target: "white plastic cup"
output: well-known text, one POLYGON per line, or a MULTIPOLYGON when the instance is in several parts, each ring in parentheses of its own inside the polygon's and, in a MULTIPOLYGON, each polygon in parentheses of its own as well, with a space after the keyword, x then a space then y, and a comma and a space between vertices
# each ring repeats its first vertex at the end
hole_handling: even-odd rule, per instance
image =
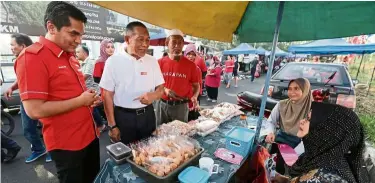
POLYGON ((212 158, 206 157, 201 157, 199 161, 199 165, 200 169, 204 170, 208 172, 210 176, 213 174, 217 174, 218 172, 219 166, 218 164, 214 164, 214 160, 212 158), (216 171, 213 170, 216 169, 216 171))

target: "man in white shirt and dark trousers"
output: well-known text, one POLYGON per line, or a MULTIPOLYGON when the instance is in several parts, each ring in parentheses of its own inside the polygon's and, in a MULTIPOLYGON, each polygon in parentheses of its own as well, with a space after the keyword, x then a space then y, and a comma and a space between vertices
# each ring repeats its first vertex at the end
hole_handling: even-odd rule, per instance
POLYGON ((125 144, 127 144, 149 137, 156 128, 156 122, 154 110, 152 103, 163 95, 164 89, 164 80, 157 61, 154 57, 146 54, 149 46, 149 33, 145 25, 140 22, 132 22, 127 25, 125 39, 127 46, 125 50, 108 58, 104 70, 99 86, 103 89, 103 93, 104 105, 109 128, 109 135, 112 141, 116 142, 120 141, 125 144))

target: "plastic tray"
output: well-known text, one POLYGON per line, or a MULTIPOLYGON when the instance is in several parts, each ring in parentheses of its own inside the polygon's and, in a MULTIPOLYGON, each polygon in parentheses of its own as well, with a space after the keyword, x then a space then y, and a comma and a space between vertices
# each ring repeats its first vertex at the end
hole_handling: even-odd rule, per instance
POLYGON ((127 160, 130 164, 133 172, 134 173, 147 182, 154 183, 169 183, 178 181, 178 177, 179 173, 183 171, 186 167, 197 165, 199 164, 199 160, 201 155, 204 151, 203 147, 202 149, 187 162, 184 163, 177 168, 169 174, 167 176, 161 177, 154 174, 142 166, 141 166, 137 164, 132 160, 133 156, 128 157, 127 160))
POLYGON ((123 142, 120 142, 106 146, 107 152, 109 152, 110 155, 117 160, 121 160, 125 158, 131 154, 131 149, 127 146, 122 143, 123 142))
POLYGON ((121 159, 116 159, 112 154, 107 151, 107 153, 112 161, 113 161, 118 165, 120 165, 126 163, 127 161, 126 157, 121 159))

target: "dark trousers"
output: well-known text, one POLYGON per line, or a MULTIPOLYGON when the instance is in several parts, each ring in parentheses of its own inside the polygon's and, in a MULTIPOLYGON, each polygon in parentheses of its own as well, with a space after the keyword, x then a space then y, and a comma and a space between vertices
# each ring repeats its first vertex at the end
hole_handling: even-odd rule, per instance
POLYGON ((100 126, 104 125, 102 117, 100 113, 100 109, 98 105, 97 107, 94 107, 93 110, 93 114, 94 120, 97 126, 98 127, 102 127, 100 126))
POLYGON ((125 144, 132 143, 151 136, 153 132, 156 128, 156 119, 154 109, 152 104, 146 107, 144 112, 131 112, 121 107, 116 106, 114 110, 114 114, 116 123, 120 131, 121 142, 125 144))
POLYGON ((14 149, 20 148, 20 146, 13 140, 1 132, 1 161, 2 163, 5 158, 6 154, 3 149, 6 149, 8 151, 14 149))
POLYGON ((38 120, 35 120, 31 119, 26 113, 23 105, 21 102, 20 110, 22 123, 23 131, 25 138, 30 142, 31 146, 31 151, 36 152, 45 152, 46 150, 44 146, 43 142, 41 138, 40 133, 37 126, 38 126, 38 120))
POLYGON ((218 88, 217 88, 206 86, 208 98, 215 100, 217 100, 218 96, 218 88))
POLYGON ((99 139, 95 138, 96 139, 83 149, 78 151, 60 150, 54 150, 50 151, 52 158, 55 162, 55 165, 57 170, 58 178, 60 183, 92 183, 94 180, 100 169, 100 158, 99 139))
POLYGON ((255 78, 255 76, 256 68, 252 68, 251 71, 250 75, 251 73, 251 82, 253 82, 255 78))

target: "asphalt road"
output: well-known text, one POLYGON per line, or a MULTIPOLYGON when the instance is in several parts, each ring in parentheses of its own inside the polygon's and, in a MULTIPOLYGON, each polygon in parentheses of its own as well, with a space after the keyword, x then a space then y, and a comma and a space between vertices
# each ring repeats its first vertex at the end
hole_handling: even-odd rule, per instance
MULTIPOLYGON (((32 163, 28 164, 24 162, 26 158, 30 155, 30 144, 24 137, 22 132, 22 128, 19 114, 14 114, 14 116, 16 123, 15 131, 9 136, 18 143, 22 148, 17 157, 10 163, 1 165, 1 183, 53 183, 58 182, 56 175, 56 170, 53 162, 49 163, 45 163, 45 156, 32 163)), ((249 79, 239 81, 239 88, 232 87, 227 90, 223 84, 219 90, 218 103, 225 102, 236 103, 236 94, 243 91, 250 91, 259 93, 264 83, 265 76, 262 76, 251 83, 249 79)), ((105 150, 105 146, 109 144, 109 138, 107 133, 103 133, 100 137, 100 150, 101 164, 103 165, 108 156, 105 150)), ((206 101, 204 98, 201 102, 202 107, 208 107, 214 105, 214 103, 206 101)))

